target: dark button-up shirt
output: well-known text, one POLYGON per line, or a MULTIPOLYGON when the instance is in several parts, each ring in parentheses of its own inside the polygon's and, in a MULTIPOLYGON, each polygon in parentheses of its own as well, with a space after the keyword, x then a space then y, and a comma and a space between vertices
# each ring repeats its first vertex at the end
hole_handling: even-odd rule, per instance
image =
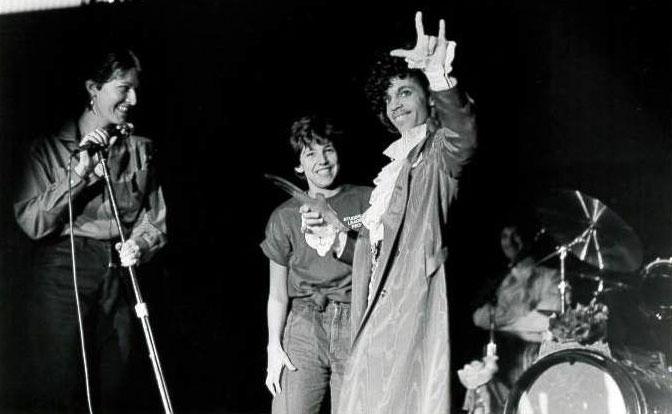
MULTIPOLYGON (((35 241, 69 234, 68 213, 68 168, 71 161, 73 169, 78 162, 76 154, 71 160, 70 154, 78 147, 79 133, 75 122, 68 122, 59 133, 37 142, 31 148, 19 192, 14 203, 14 209, 16 220, 25 233, 35 241)), ((144 261, 166 243, 166 206, 153 161, 153 148, 150 139, 132 135, 127 138, 118 140, 109 150, 108 162, 112 186, 116 196, 120 218, 126 236, 135 240, 142 249, 144 261)), ((92 172, 88 177, 79 177, 73 170, 71 178, 74 215, 73 235, 100 240, 113 240, 119 237, 103 179, 92 172)))

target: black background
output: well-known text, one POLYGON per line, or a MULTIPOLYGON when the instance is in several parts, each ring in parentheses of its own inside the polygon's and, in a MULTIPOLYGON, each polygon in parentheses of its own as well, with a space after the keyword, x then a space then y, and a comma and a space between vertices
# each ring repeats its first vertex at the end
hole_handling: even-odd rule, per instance
MULTIPOLYGON (((134 123, 139 134, 152 137, 159 147, 161 176, 169 211, 170 244, 141 279, 175 409, 179 412, 266 412, 271 400, 264 387, 266 330, 267 261, 258 247, 267 217, 285 196, 261 178, 266 171, 289 177, 295 161, 287 149, 287 132, 292 118, 316 109, 332 114, 344 124, 351 138, 340 152, 345 180, 368 185, 384 162, 380 153, 391 139, 370 111, 361 89, 373 52, 397 47, 414 39, 413 13, 423 9, 428 33, 436 32, 438 17, 447 19, 448 37, 458 42, 455 70, 461 84, 477 102, 480 148, 461 181, 460 198, 455 206, 451 273, 453 365, 457 368, 479 352, 484 338, 470 326, 470 300, 483 279, 499 265, 498 233, 505 210, 530 202, 554 187, 573 188, 600 199, 636 230, 645 247, 645 263, 658 256, 672 257, 672 225, 670 113, 670 16, 665 1, 473 1, 417 2, 396 7, 392 2, 216 0, 146 1, 0 16, 0 351, 0 401, 9 408, 31 395, 22 385, 23 300, 29 243, 13 222, 11 196, 20 159, 33 139, 61 122, 76 102, 78 64, 86 54, 110 39, 123 40, 139 54, 143 65, 142 82, 134 123)), ((147 387, 146 406, 159 409, 148 362, 142 359, 136 381, 147 387)))

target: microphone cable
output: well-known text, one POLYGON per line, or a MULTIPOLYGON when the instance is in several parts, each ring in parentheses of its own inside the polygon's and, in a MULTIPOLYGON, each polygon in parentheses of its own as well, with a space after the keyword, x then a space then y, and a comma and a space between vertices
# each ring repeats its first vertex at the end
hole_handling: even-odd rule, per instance
POLYGON ((91 396, 90 379, 85 342, 85 338, 82 314, 77 281, 77 272, 73 225, 74 227, 72 197, 72 164, 73 154, 69 158, 67 171, 68 189, 68 203, 69 225, 69 232, 71 252, 72 272, 76 306, 79 332, 85 380, 86 394, 89 413, 93 414, 92 400, 91 396))
MULTIPOLYGON (((73 228, 74 224, 72 198, 72 160, 76 154, 80 153, 83 148, 79 148, 71 152, 68 162, 67 174, 68 188, 68 208, 69 230, 72 270, 74 293, 76 305, 80 343, 84 372, 87 403, 89 414, 93 414, 92 395, 91 396, 90 376, 87 357, 84 327, 80 300, 79 296, 75 247, 73 228)), ((129 123, 119 125, 114 125, 113 133, 117 131, 123 136, 127 136, 131 134, 133 130, 133 124, 129 123)))

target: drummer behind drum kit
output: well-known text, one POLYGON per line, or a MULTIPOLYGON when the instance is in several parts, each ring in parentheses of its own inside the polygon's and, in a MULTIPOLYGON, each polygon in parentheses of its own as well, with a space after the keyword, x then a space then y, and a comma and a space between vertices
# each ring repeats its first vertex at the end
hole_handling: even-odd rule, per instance
MULTIPOLYGON (((536 362, 524 372, 513 388, 506 403, 505 414, 571 414, 575 413, 608 414, 672 414, 672 368, 667 366, 662 356, 653 363, 651 358, 613 357, 606 342, 582 345, 577 342, 556 345, 552 351, 540 354, 536 362)), ((622 274, 636 272, 642 263, 643 251, 640 241, 631 227, 599 200, 576 191, 561 190, 546 198, 537 207, 537 212, 544 229, 558 244, 557 249, 541 262, 557 256, 560 260, 560 276, 559 293, 562 305, 560 318, 568 312, 573 312, 569 298, 571 289, 565 267, 568 253, 598 270, 576 274, 580 279, 593 281, 597 286, 587 307, 576 306, 582 311, 590 307, 603 306, 599 302, 603 294, 611 290, 629 290, 640 295, 645 313, 653 320, 672 325, 672 259, 657 259, 644 267, 639 282, 615 277, 616 271, 622 274)))

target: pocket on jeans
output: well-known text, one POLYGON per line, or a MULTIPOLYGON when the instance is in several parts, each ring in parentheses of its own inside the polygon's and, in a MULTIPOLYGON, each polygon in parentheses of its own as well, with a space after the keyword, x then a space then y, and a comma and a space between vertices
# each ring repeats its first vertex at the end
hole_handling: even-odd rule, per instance
POLYGON ((294 312, 290 310, 286 319, 285 324, 283 331, 283 336, 282 340, 283 348, 286 353, 287 349, 287 345, 289 341, 291 334, 291 328, 292 322, 294 318, 294 312))
POLYGON ((67 267, 71 266, 71 249, 69 241, 65 241, 46 247, 39 248, 34 256, 32 265, 34 270, 39 269, 42 267, 50 268, 59 267, 67 267))

